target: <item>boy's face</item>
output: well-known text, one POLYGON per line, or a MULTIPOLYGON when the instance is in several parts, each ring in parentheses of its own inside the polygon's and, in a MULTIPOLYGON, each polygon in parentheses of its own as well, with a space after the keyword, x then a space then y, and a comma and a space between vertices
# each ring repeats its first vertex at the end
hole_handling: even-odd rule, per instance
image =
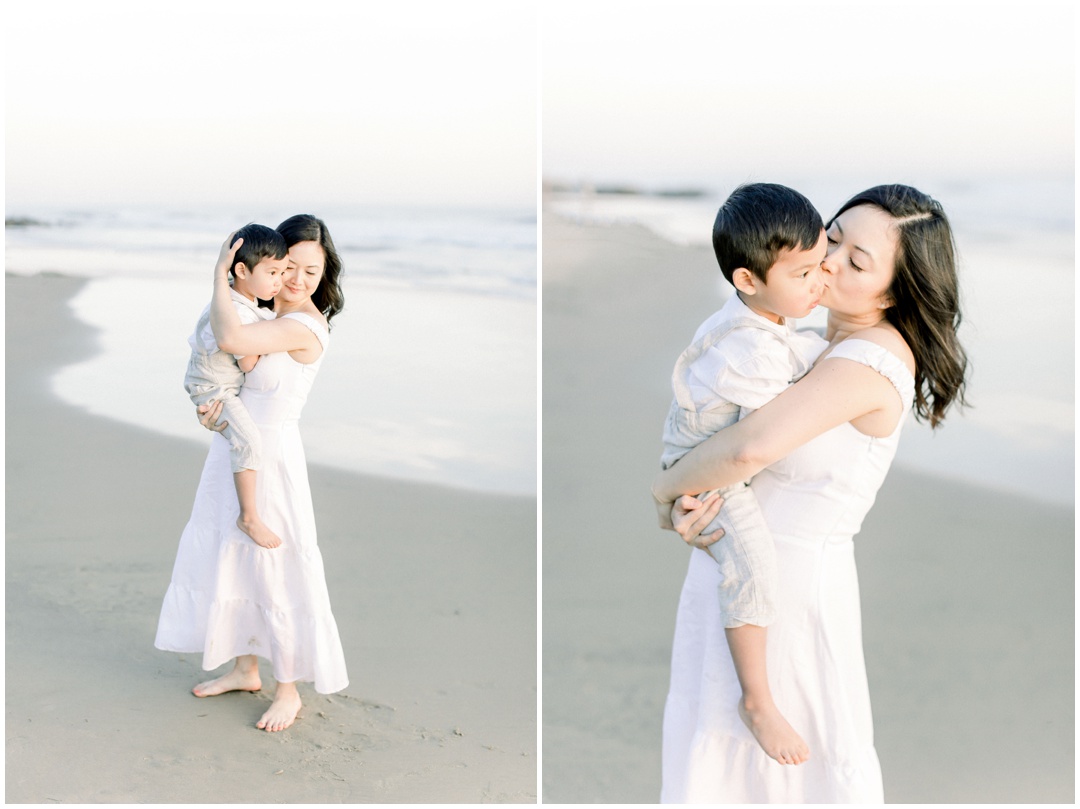
POLYGON ((277 295, 281 288, 283 275, 288 263, 287 257, 280 259, 267 258, 262 259, 252 268, 248 271, 243 279, 244 290, 261 300, 271 300, 277 295))
POLYGON ((822 230, 814 247, 808 250, 785 250, 767 272, 767 285, 754 278, 752 295, 743 290, 743 300, 750 308, 777 323, 779 317, 797 319, 807 316, 819 303, 823 290, 823 277, 820 265, 826 256, 827 247, 826 232, 822 230))

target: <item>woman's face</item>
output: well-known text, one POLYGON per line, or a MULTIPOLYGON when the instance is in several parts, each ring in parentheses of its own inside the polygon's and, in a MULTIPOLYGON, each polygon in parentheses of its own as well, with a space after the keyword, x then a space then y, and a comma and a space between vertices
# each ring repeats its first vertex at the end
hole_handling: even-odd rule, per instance
POLYGON ((296 303, 308 298, 315 292, 323 276, 325 257, 322 247, 316 241, 303 241, 295 244, 288 249, 288 264, 284 273, 282 287, 277 297, 287 303, 296 303))
POLYGON ((828 241, 826 258, 822 265, 824 289, 820 304, 837 313, 855 317, 868 315, 883 310, 892 304, 888 291, 894 275, 897 250, 897 233, 892 216, 872 205, 859 205, 844 212, 836 218, 826 233, 828 241))

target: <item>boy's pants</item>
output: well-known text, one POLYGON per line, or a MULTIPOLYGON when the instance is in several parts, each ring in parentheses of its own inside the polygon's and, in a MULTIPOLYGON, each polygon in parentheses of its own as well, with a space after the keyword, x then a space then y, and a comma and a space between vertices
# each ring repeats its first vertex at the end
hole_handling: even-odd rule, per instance
MULTIPOLYGON (((717 562, 722 577, 719 589, 721 615, 726 629, 747 624, 767 626, 776 619, 775 593, 777 576, 774 542, 755 495, 747 483, 740 483, 717 491, 724 500, 721 512, 701 534, 709 534, 722 527, 726 533, 707 549, 717 562)), ((676 453, 680 459, 691 447, 673 445, 668 439, 679 435, 678 443, 683 443, 692 435, 702 436, 693 446, 719 430, 736 422, 739 415, 738 406, 732 406, 734 412, 715 412, 697 413, 683 410, 674 400, 665 427, 665 469, 676 463, 668 457, 676 453), (707 425, 712 431, 700 432, 707 425), (690 430, 690 421, 696 429, 690 430)), ((709 493, 702 493, 697 498, 702 499, 709 493)))
POLYGON ((208 354, 192 353, 185 379, 185 386, 195 406, 205 404, 211 401, 221 401, 223 405, 222 418, 229 422, 222 434, 229 442, 232 471, 236 473, 246 469, 257 470, 260 466, 261 434, 246 408, 237 395, 245 377, 231 356, 218 351, 208 354))
MULTIPOLYGON (((726 534, 707 548, 719 566, 722 579, 719 590, 722 619, 727 629, 746 624, 766 626, 775 621, 777 572, 774 542, 755 495, 747 482, 716 491, 725 500, 720 513, 702 534, 708 534, 722 527, 726 534)), ((740 416, 740 406, 729 402, 720 402, 714 408, 701 412, 694 405, 687 382, 687 371, 694 360, 733 329, 743 327, 759 328, 751 319, 734 319, 708 332, 684 351, 677 361, 673 378, 674 397, 664 429, 664 450, 661 460, 662 468, 667 469, 708 437, 738 421, 740 416)))

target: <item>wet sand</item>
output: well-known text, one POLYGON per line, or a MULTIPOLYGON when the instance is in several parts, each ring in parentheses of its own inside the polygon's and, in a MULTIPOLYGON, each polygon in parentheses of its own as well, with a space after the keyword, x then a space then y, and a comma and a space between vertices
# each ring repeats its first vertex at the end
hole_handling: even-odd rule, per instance
MULTIPOLYGON (((188 689, 205 678, 198 655, 177 655, 153 649, 157 617, 206 452, 205 447, 85 414, 56 400, 47 381, 53 369, 96 351, 94 331, 73 319, 65 302, 80 287, 77 279, 45 274, 6 278, 6 504, 6 798, 8 802, 377 803, 534 802, 536 797, 536 501, 384 480, 313 466, 310 471, 321 548, 352 684, 344 692, 326 697, 301 684, 304 707, 295 726, 272 735, 253 727, 273 695, 268 664, 262 666, 265 691, 197 700, 188 689)), ((117 401, 118 410, 138 403, 117 401)))

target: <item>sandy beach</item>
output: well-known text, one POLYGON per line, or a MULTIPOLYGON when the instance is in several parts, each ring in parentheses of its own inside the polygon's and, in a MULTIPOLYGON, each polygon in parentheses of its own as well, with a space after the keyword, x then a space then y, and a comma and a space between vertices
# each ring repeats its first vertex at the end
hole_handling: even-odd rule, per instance
MULTIPOLYGON (((57 275, 6 278, 7 401, 6 696, 6 800, 18 803, 534 802, 536 798, 536 501, 394 482, 313 466, 310 470, 320 544, 352 684, 343 692, 327 697, 302 684, 303 708, 296 726, 275 735, 253 726, 268 704, 273 690, 197 700, 188 689, 205 678, 198 655, 175 655, 153 649, 157 616, 206 452, 204 446, 127 426, 62 404, 50 393, 49 376, 56 368, 96 350, 93 330, 73 319, 66 303, 83 282, 57 275)), ((117 410, 139 404, 117 400, 117 410)), ((264 686, 272 683, 264 661, 264 686)))
MULTIPOLYGON (((706 248, 678 248, 638 228, 582 226, 545 214, 543 242, 543 616, 543 798, 545 802, 653 803, 659 798, 661 726, 676 605, 688 555, 677 536, 657 529, 648 487, 658 465, 660 427, 670 401, 670 367, 701 321, 719 306, 714 255, 706 248)), ((1008 803, 1073 802, 1074 793, 1074 510, 896 468, 892 470, 856 542, 863 607, 863 630, 875 725, 875 740, 884 775, 886 800, 892 803, 1008 803)))

